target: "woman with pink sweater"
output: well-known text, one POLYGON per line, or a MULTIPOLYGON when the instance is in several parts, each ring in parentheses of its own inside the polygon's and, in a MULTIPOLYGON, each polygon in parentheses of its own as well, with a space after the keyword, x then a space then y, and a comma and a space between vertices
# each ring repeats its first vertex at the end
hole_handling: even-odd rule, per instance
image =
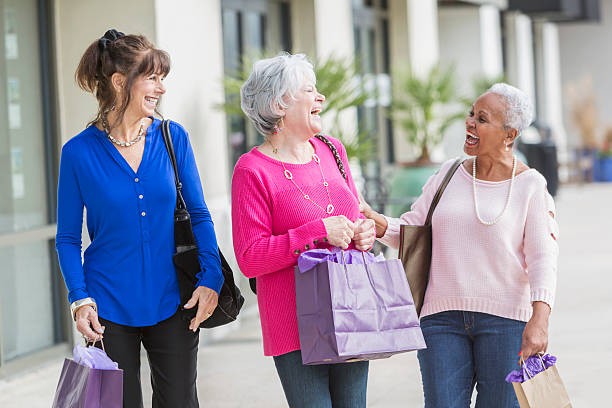
MULTIPOLYGON (((422 376, 426 407, 469 408, 474 385, 478 391, 476 406, 502 408, 519 406, 511 385, 505 382, 506 375, 515 368, 519 352, 526 358, 536 353, 546 351, 548 340, 548 321, 555 295, 558 248, 554 201, 546 189, 546 181, 540 173, 518 161, 513 152, 516 137, 532 122, 532 104, 523 92, 506 84, 496 84, 476 100, 466 120, 466 138, 463 151, 472 158, 464 161, 453 176, 433 214, 432 260, 429 281, 421 314, 421 326, 428 348, 418 352, 422 376)), ((397 219, 375 213, 365 202, 361 205, 365 215, 376 222, 377 238, 386 245, 398 249, 400 224, 423 225, 435 192, 455 160, 449 160, 427 182, 411 210, 397 219)))
POLYGON ((301 253, 310 249, 331 247, 369 249, 375 240, 374 222, 360 215, 357 191, 351 176, 344 147, 337 139, 318 135, 322 130, 320 114, 325 97, 317 91, 313 67, 303 54, 291 55, 283 54, 276 57, 257 61, 250 76, 241 89, 241 107, 266 140, 241 157, 235 167, 232 182, 232 219, 234 248, 240 270, 249 278, 256 277, 257 295, 265 355, 272 356, 290 407, 366 407, 368 361, 340 364, 307 366, 302 364, 297 322, 294 268, 301 253))

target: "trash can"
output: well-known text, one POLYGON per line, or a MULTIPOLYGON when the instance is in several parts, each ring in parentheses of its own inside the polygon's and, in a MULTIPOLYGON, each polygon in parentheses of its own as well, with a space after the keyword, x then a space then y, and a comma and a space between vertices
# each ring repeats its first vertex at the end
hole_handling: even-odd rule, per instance
POLYGON ((537 143, 521 143, 519 146, 519 150, 521 150, 525 156, 529 166, 539 171, 545 178, 547 182, 547 187, 550 194, 554 197, 557 191, 559 183, 557 149, 556 144, 550 140, 537 143))

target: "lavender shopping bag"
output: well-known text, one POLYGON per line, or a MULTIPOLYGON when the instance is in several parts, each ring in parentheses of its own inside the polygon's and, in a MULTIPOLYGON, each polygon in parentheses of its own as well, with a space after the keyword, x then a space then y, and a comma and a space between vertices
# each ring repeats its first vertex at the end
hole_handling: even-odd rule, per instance
POLYGON ((84 347, 77 345, 74 350, 74 360, 65 359, 52 407, 57 408, 121 408, 123 403, 123 370, 119 369, 117 364, 111 361, 104 351, 93 347, 84 347))
POLYGON ((383 257, 355 250, 343 251, 331 251, 324 249, 316 249, 302 253, 295 270, 296 305, 302 360, 305 365, 338 363, 359 360, 368 360, 386 358, 398 353, 426 348, 411 294, 400 259, 387 260, 383 257))

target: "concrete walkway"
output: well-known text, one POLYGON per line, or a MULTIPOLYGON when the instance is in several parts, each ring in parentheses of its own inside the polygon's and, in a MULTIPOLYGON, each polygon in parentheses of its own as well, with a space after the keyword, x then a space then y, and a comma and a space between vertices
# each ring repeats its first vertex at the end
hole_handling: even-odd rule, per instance
MULTIPOLYGON (((560 241, 559 279, 556 305, 551 322, 549 351, 559 357, 558 368, 566 386, 574 407, 610 407, 610 398, 608 392, 612 369, 612 243, 610 237, 612 230, 612 185, 565 186, 557 198, 557 216, 560 226, 560 241)), ((258 318, 251 307, 242 320, 239 329, 220 340, 202 346, 199 355, 198 387, 201 407, 287 407, 271 358, 263 357, 258 318)), ((400 407, 422 407, 423 402, 419 371, 415 353, 410 353, 371 363, 368 392, 368 406, 385 408, 400 407)), ((0 408, 49 407, 53 398, 63 359, 59 357, 30 370, 0 380, 0 408)), ((145 358, 143 358, 143 386, 145 393, 146 406, 150 406, 150 388, 145 358)), ((253 306, 253 299, 249 297, 248 302, 253 306)))

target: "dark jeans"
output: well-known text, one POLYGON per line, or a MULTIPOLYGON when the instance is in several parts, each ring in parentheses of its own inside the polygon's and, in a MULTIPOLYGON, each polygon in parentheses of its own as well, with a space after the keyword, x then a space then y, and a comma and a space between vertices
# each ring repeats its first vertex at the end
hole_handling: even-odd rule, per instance
POLYGON ((285 395, 290 408, 357 408, 366 407, 366 393, 369 362, 365 361, 337 364, 309 365, 303 365, 300 349, 298 350, 274 357, 275 365, 282 384, 285 395))
POLYGON ((517 364, 525 322, 508 319, 483 313, 459 311, 447 311, 424 317, 420 323, 428 349, 417 351, 422 377, 426 408, 469 408, 474 385, 477 390, 476 408, 510 408, 519 407, 512 385, 504 381, 510 371, 518 368, 517 364))
MULTIPOLYGON (((196 384, 197 356, 199 337, 199 330, 194 333, 188 329, 188 323, 180 318, 179 312, 171 317, 153 326, 135 327, 120 325, 101 318, 100 323, 105 326, 104 339, 105 350, 110 358, 118 364, 120 369, 124 369, 124 384, 123 407, 128 408, 143 408, 143 400, 140 379, 140 358, 141 342, 147 352, 151 373, 151 380, 153 392, 152 407, 157 408, 167 407, 172 408, 189 408, 198 407, 196 384)), ((97 347, 101 347, 101 343, 97 343, 97 347)))

